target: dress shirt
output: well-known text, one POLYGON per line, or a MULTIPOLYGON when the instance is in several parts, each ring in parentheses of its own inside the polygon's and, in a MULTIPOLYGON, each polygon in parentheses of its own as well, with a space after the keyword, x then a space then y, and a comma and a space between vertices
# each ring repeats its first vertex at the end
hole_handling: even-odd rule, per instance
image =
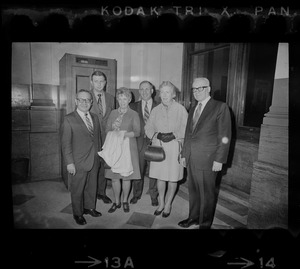
POLYGON ((87 113, 88 114, 87 117, 89 118, 92 125, 94 128, 93 123, 93 121, 89 112, 84 113, 86 112, 83 112, 81 111, 77 108, 76 112, 77 111, 79 115, 82 119, 87 127, 88 129, 88 126, 85 118, 85 114, 87 113))
MULTIPOLYGON (((147 105, 149 113, 150 114, 153 102, 153 99, 151 98, 147 101, 147 105)), ((146 103, 146 101, 142 100, 142 112, 144 118, 144 111, 146 103)))
POLYGON ((200 117, 207 103, 211 98, 211 96, 208 96, 206 99, 201 102, 198 102, 198 103, 194 111, 193 117, 195 117, 195 113, 198 107, 199 103, 203 104, 202 105, 200 113, 200 117))
MULTIPOLYGON (((100 94, 101 98, 101 102, 103 110, 103 115, 105 115, 106 111, 106 106, 105 95, 103 91, 102 90, 100 94)), ((98 104, 99 95, 98 97, 99 92, 95 91, 94 92, 94 93, 96 97, 97 101, 97 106, 98 104)))

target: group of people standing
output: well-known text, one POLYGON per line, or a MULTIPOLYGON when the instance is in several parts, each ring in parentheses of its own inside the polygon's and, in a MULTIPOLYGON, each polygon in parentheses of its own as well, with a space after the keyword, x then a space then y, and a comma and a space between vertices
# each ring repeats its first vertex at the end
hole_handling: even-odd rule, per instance
POLYGON ((174 100, 176 93, 176 88, 170 81, 163 81, 159 87, 159 91, 161 102, 157 103, 152 97, 154 90, 152 83, 148 81, 142 81, 139 86, 140 101, 130 103, 133 95, 129 89, 122 87, 116 91, 117 109, 115 109, 114 97, 105 91, 107 80, 105 74, 100 71, 95 71, 91 77, 92 90, 81 90, 77 93, 75 102, 76 110, 65 116, 61 131, 62 150, 71 179, 69 188, 71 193, 71 198, 74 218, 77 224, 84 225, 86 221, 83 215, 88 214, 94 217, 98 217, 102 214, 96 210, 96 199, 101 199, 105 203, 112 203, 111 208, 107 211, 111 214, 122 207, 125 213, 130 211, 129 203, 135 204, 142 196, 146 168, 149 164, 149 192, 151 199, 151 205, 157 207, 154 212, 156 216, 161 215, 166 218, 171 214, 172 204, 177 188, 178 183, 183 177, 184 166, 187 168, 189 199, 189 211, 188 218, 178 223, 179 226, 186 228, 198 223, 200 229, 210 228, 213 220, 217 197, 215 189, 216 173, 222 169, 222 163, 226 164, 231 136, 231 119, 228 107, 225 103, 213 100, 210 96, 210 90, 209 80, 205 78, 196 78, 192 84, 193 95, 198 102, 196 106, 191 108, 189 115, 183 106, 174 100), (165 152, 166 158, 161 162, 147 162, 144 157, 144 153, 151 139, 153 145, 161 145, 165 152), (106 178, 111 180, 114 197, 112 202, 105 192, 106 186, 106 178), (108 166, 114 159, 120 159, 117 166, 108 166), (120 157, 120 149, 124 143, 123 164, 120 157), (131 188, 133 195, 128 203, 131 188), (127 144, 128 150, 124 150, 127 144))

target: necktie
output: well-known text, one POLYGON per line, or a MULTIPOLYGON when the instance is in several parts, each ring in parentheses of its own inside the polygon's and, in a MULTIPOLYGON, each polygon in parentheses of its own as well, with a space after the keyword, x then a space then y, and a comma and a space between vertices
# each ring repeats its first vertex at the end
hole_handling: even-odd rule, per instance
POLYGON ((103 109, 101 97, 101 94, 98 94, 98 98, 99 96, 98 101, 98 105, 100 113, 100 115, 104 116, 103 115, 103 109))
POLYGON ((87 112, 85 115, 85 118, 89 132, 90 132, 91 136, 93 136, 93 127, 91 122, 89 118, 87 112))
POLYGON ((202 103, 199 103, 196 109, 193 119, 193 130, 194 130, 197 123, 200 117, 201 111, 202 103))
POLYGON ((144 108, 144 122, 146 123, 149 117, 149 112, 147 104, 147 101, 144 108))

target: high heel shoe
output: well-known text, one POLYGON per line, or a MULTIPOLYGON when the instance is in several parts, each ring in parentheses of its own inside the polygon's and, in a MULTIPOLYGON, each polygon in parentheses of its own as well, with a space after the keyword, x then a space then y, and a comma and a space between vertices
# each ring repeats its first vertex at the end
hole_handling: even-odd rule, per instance
POLYGON ((130 211, 128 202, 123 202, 123 209, 125 213, 126 211, 126 213, 130 211))
POLYGON ((169 216, 171 212, 171 208, 170 206, 170 211, 167 213, 163 212, 162 215, 163 219, 164 218, 170 217, 169 216))
POLYGON ((108 211, 108 213, 112 213, 116 211, 116 209, 121 207, 121 201, 118 205, 115 203, 112 204, 112 206, 108 211))
POLYGON ((158 216, 163 212, 164 208, 161 210, 155 210, 154 215, 157 216, 158 216))

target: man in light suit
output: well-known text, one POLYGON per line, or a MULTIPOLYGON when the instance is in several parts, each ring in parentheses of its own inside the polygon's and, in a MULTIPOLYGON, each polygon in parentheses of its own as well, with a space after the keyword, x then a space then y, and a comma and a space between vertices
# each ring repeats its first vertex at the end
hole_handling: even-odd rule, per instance
POLYGON ((100 157, 97 155, 101 148, 101 139, 99 122, 96 115, 89 112, 92 102, 92 97, 89 91, 85 90, 80 90, 77 94, 75 101, 76 106, 76 110, 66 115, 62 125, 61 134, 62 152, 67 165, 67 170, 70 175, 70 188, 72 205, 74 218, 77 224, 82 225, 86 224, 86 221, 82 214, 88 214, 94 217, 98 217, 102 214, 96 211, 96 195, 97 177, 100 165, 100 157))
POLYGON ((210 83, 208 79, 203 77, 194 79, 192 86, 194 98, 199 102, 194 106, 189 113, 182 152, 183 162, 187 165, 187 170, 189 197, 189 214, 188 218, 178 223, 178 225, 184 228, 199 224, 199 229, 208 229, 212 226, 217 200, 216 185, 215 187, 217 173, 222 170, 222 165, 227 162, 228 155, 231 137, 231 118, 229 108, 225 103, 215 100, 210 97, 210 83))
MULTIPOLYGON (((104 143, 106 134, 105 135, 105 130, 108 117, 110 113, 115 107, 115 98, 110 94, 106 92, 106 88, 107 80, 106 76, 103 72, 99 71, 95 71, 91 76, 91 91, 93 102, 91 109, 91 112, 95 113, 98 117, 101 129, 101 133, 102 143, 104 143)), ((104 162, 101 162, 101 164, 98 178, 97 193, 97 198, 101 200, 105 203, 112 203, 111 199, 106 195, 106 186, 107 182, 104 174, 105 172, 104 166, 104 162)))
MULTIPOLYGON (((129 203, 135 204, 141 198, 143 190, 144 178, 146 170, 146 166, 148 162, 144 158, 144 154, 146 147, 149 142, 149 138, 145 134, 144 128, 147 120, 151 111, 154 107, 159 104, 152 98, 153 90, 154 92, 154 87, 151 82, 147 81, 142 81, 139 86, 139 92, 141 99, 140 101, 130 104, 130 107, 134 110, 139 114, 141 130, 141 134, 137 139, 138 150, 139 154, 139 161, 141 176, 141 180, 133 180, 133 196, 129 203)), ((149 190, 151 201, 152 206, 158 206, 158 199, 157 201, 158 193, 157 186, 156 182, 157 180, 153 178, 149 178, 149 190)))

